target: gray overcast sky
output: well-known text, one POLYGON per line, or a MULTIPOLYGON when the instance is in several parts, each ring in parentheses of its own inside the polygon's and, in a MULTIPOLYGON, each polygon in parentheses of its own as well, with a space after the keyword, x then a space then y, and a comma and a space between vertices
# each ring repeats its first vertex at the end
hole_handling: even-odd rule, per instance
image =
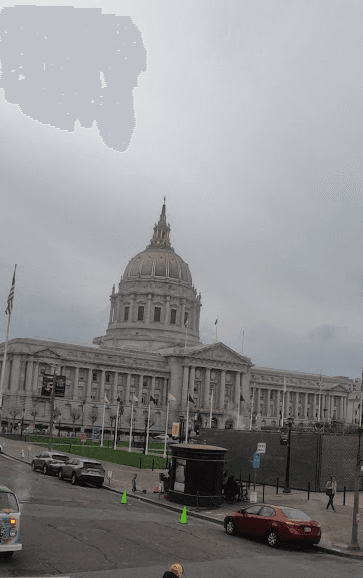
MULTIPOLYGON (((363 2, 352 0, 222 0, 184 0, 178 3, 161 0, 37 2, 37 6, 103 7, 103 13, 131 16, 141 32, 147 54, 147 72, 141 73, 134 94, 136 129, 128 150, 122 154, 104 146, 95 126, 83 129, 77 122, 74 133, 48 127, 23 115, 17 106, 6 102, 0 89, 1 258, 0 299, 5 310, 15 262, 18 266, 10 337, 50 337, 87 344, 107 329, 111 284, 117 284, 130 258, 147 246, 165 194, 173 248, 189 265, 196 288, 202 293, 201 340, 209 344, 215 337, 215 320, 218 316, 218 340, 240 352, 243 327, 245 332, 244 351, 255 365, 359 378, 363 362, 362 171, 363 2)), ((0 340, 5 341, 7 318, 3 313, 0 340)))

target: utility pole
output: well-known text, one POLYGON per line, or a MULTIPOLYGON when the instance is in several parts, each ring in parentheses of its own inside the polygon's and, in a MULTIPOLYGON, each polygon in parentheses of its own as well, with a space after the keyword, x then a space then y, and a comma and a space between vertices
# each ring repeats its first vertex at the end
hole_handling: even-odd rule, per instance
POLYGON ((358 543, 358 519, 357 521, 359 506, 359 491, 361 476, 361 457, 360 450, 362 427, 358 427, 358 438, 359 440, 355 475, 354 492, 354 504, 353 508, 352 531, 352 536, 350 546, 349 544, 348 549, 353 550, 360 550, 360 547, 358 543))

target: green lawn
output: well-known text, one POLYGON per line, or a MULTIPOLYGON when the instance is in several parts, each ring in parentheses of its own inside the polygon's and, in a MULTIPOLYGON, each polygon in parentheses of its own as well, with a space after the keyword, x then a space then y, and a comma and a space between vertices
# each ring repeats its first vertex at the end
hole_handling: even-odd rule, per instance
MULTIPOLYGON (((131 452, 119 450, 116 451, 111 448, 104 447, 102 448, 94 446, 93 447, 87 446, 76 445, 68 443, 64 444, 52 444, 57 451, 91 458, 92 459, 101 460, 122 465, 127 465, 147 469, 151 469, 154 461, 154 469, 166 469, 167 465, 166 465, 168 458, 164 458, 160 456, 145 455, 135 452, 131 452)), ((45 447, 49 444, 44 443, 38 444, 45 447)), ((79 440, 76 440, 79 444, 79 440)))

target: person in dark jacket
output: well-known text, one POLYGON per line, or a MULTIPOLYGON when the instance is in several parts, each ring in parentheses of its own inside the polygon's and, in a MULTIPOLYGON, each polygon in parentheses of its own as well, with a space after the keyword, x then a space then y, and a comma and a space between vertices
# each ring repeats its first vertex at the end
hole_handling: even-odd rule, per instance
POLYGON ((233 501, 236 495, 238 495, 239 490, 233 474, 229 476, 227 481, 224 487, 224 492, 226 500, 227 501, 233 501))
POLYGON ((175 576, 180 577, 183 573, 183 567, 179 564, 172 564, 169 570, 164 573, 163 578, 175 578, 175 576))

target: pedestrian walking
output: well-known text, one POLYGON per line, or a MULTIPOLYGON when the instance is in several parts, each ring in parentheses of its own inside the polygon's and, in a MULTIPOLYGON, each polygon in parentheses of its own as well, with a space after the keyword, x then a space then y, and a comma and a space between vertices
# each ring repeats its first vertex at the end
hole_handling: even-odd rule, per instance
POLYGON ((179 564, 172 564, 169 570, 164 573, 163 578, 175 578, 175 576, 180 577, 183 573, 183 567, 179 564))
POLYGON ((137 474, 135 474, 133 479, 132 480, 132 491, 135 492, 136 492, 137 486, 136 487, 136 482, 137 474))
POLYGON ((331 476, 329 480, 327 481, 326 486, 326 494, 329 498, 329 501, 325 509, 329 509, 330 504, 335 514, 336 510, 333 501, 334 496, 336 493, 336 481, 334 476, 331 476))

